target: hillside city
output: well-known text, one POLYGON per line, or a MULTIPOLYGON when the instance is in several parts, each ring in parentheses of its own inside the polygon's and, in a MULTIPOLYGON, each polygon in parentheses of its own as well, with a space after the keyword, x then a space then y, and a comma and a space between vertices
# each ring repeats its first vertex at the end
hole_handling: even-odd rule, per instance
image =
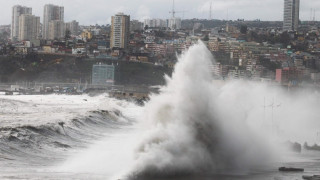
MULTIPOLYGON (((19 81, 19 78, 13 79, 14 73, 18 73, 21 78, 25 76, 22 71, 32 71, 37 72, 41 69, 49 70, 51 66, 56 66, 63 64, 63 58, 72 59, 71 65, 66 67, 72 70, 72 65, 82 61, 89 61, 94 62, 86 67, 86 73, 78 69, 78 74, 81 74, 86 81, 99 84, 108 83, 117 83, 114 66, 119 63, 124 65, 145 64, 147 69, 161 67, 161 73, 158 77, 171 72, 177 60, 177 54, 181 54, 191 46, 201 40, 205 43, 215 59, 210 68, 215 79, 221 80, 234 79, 242 79, 267 82, 285 86, 298 86, 307 85, 319 87, 320 83, 320 23, 315 20, 315 15, 308 21, 299 21, 299 0, 284 1, 284 21, 262 21, 258 19, 249 21, 244 19, 232 20, 222 20, 212 19, 211 12, 208 19, 182 19, 178 17, 178 13, 172 10, 170 19, 145 19, 143 22, 131 19, 129 14, 118 13, 111 17, 111 24, 83 26, 76 20, 69 22, 64 22, 64 7, 49 4, 45 5, 42 23, 40 23, 40 18, 32 14, 32 8, 18 5, 12 7, 12 25, 0 25, 0 83, 13 83, 19 81), (100 72, 99 68, 93 68, 97 65, 102 66, 106 64, 113 67, 106 70, 114 74, 102 76, 93 75, 100 72), (46 58, 50 59, 50 64, 46 63, 46 58)), ((62 81, 66 82, 78 82, 80 78, 76 76, 62 81)), ((158 83, 141 82, 141 84, 156 84, 158 83)), ((41 79, 49 81, 56 81, 56 79, 41 79)), ((120 76, 130 76, 130 74, 120 76)), ((145 74, 139 76, 149 76, 145 74)))

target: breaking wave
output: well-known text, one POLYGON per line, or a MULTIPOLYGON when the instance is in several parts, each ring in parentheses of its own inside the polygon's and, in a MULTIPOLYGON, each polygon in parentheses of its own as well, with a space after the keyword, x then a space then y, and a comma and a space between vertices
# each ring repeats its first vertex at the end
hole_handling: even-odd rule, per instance
POLYGON ((54 123, 50 123, 38 126, 27 125, 15 127, 4 127, 0 128, 0 159, 7 160, 14 160, 22 164, 26 163, 32 165, 48 165, 48 162, 54 162, 63 161, 68 153, 66 152, 76 149, 86 148, 92 141, 105 136, 105 132, 111 132, 117 129, 120 129, 131 124, 130 120, 124 118, 120 111, 116 110, 110 111, 106 110, 88 111, 87 116, 75 118, 71 120, 63 121, 54 123))
MULTIPOLYGON (((167 86, 164 87, 159 95, 153 95, 150 101, 146 106, 146 113, 142 123, 145 129, 151 129, 145 133, 145 137, 136 150, 135 155, 135 163, 130 171, 129 176, 130 179, 139 179, 143 178, 180 176, 209 173, 218 173, 231 172, 234 170, 246 170, 261 165, 271 157, 271 153, 268 155, 268 147, 263 138, 259 138, 249 127, 246 121, 247 112, 251 109, 242 105, 236 109, 224 109, 228 107, 227 100, 231 94, 227 94, 216 86, 212 81, 212 76, 209 68, 212 62, 213 58, 211 54, 203 43, 199 42, 198 44, 192 47, 186 52, 181 55, 173 73, 172 78, 167 77, 167 86)), ((230 104, 229 108, 235 108, 235 104, 230 104)))

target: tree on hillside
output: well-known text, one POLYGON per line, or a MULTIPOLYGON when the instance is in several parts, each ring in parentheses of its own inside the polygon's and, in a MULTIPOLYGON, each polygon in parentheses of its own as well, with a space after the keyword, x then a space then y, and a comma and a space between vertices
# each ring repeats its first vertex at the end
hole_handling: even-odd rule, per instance
POLYGON ((247 26, 245 25, 241 25, 240 30, 241 34, 247 34, 247 26))
POLYGON ((68 29, 66 29, 65 34, 65 41, 66 41, 71 38, 71 31, 68 29))
POLYGON ((4 31, 5 32, 0 33, 0 41, 3 42, 7 42, 8 39, 10 35, 8 32, 4 31))
POLYGON ((290 43, 290 36, 286 30, 285 32, 283 32, 280 36, 280 40, 279 38, 280 43, 282 43, 285 47, 289 45, 290 43))
POLYGON ((206 35, 202 38, 202 41, 209 41, 209 37, 210 36, 206 35))
POLYGON ((147 25, 145 25, 144 30, 148 30, 149 28, 149 26, 147 25))

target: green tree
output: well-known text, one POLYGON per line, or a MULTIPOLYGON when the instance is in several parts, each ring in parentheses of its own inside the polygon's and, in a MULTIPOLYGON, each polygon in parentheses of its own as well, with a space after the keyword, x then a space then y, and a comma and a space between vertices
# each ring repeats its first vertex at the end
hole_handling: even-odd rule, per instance
POLYGON ((209 36, 207 34, 201 39, 204 41, 209 41, 209 36))
POLYGON ((241 25, 240 30, 241 34, 247 34, 247 30, 248 30, 246 25, 241 25))
POLYGON ((65 33, 65 39, 66 41, 71 38, 71 32, 68 28, 65 33))
POLYGON ((283 32, 280 36, 280 40, 279 38, 280 43, 282 43, 285 47, 289 45, 290 43, 290 36, 286 30, 285 32, 283 32))
POLYGON ((0 41, 3 42, 7 42, 8 39, 10 35, 8 32, 4 31, 5 32, 0 33, 0 41))
POLYGON ((256 42, 257 42, 261 43, 262 41, 259 35, 254 31, 250 31, 249 35, 248 35, 250 38, 252 40, 256 42))

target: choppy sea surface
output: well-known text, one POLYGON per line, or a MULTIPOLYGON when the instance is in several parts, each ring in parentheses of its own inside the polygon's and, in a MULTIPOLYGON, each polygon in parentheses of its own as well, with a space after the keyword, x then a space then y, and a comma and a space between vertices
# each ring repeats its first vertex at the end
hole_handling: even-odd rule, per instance
MULTIPOLYGON (((104 95, 93 97, 88 96, 46 95, 32 96, 22 95, 10 96, 0 95, 0 179, 35 179, 39 178, 52 179, 80 179, 86 179, 89 177, 100 178, 99 174, 83 174, 64 172, 58 167, 63 165, 66 160, 78 153, 86 151, 86 149, 103 139, 110 139, 122 132, 127 132, 132 127, 134 116, 139 107, 129 102, 111 99, 104 95), (130 112, 133 108, 135 112, 130 112)), ((105 175, 100 177, 104 179, 105 175)))
MULTIPOLYGON (((42 95, 32 96, 24 95, 8 96, 0 95, 0 179, 112 179, 114 175, 129 163, 127 156, 131 155, 130 148, 139 133, 137 119, 142 112, 143 107, 138 106, 133 103, 110 98, 106 95, 92 97, 85 95, 78 96, 58 95, 42 95)), ((262 179, 290 180, 297 179, 302 179, 302 175, 313 175, 320 172, 320 153, 316 152, 303 150, 302 153, 290 153, 283 158, 262 168, 253 169, 243 172, 226 171, 212 174, 203 174, 165 178, 165 177, 153 179, 227 179, 262 179), (305 168, 305 173, 287 173, 277 171, 280 166, 305 168)))

